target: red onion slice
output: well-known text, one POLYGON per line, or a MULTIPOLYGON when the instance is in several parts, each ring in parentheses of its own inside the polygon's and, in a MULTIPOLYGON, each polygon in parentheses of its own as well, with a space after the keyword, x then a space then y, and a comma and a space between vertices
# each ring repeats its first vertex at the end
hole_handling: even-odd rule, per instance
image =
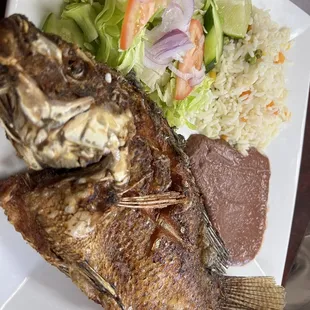
POLYGON ((145 48, 145 57, 147 58, 155 64, 159 65, 160 66, 165 66, 167 67, 172 60, 172 58, 161 59, 154 57, 154 55, 150 53, 149 49, 145 48))
POLYGON ((187 81, 193 78, 193 74, 191 73, 184 73, 182 72, 172 65, 169 65, 169 69, 177 76, 186 81, 187 81))
POLYGON ((190 86, 192 86, 193 87, 198 85, 204 80, 205 76, 205 66, 203 65, 201 69, 202 70, 198 70, 194 67, 192 70, 192 73, 184 73, 182 72, 172 65, 169 65, 169 69, 177 76, 186 81, 189 81, 190 86))
POLYGON ((198 85, 204 80, 205 76, 205 67, 203 64, 201 70, 197 70, 195 67, 192 69, 193 73, 193 77, 189 81, 190 86, 192 86, 193 87, 198 85))
POLYGON ((148 32, 148 36, 149 40, 153 42, 158 40, 165 34, 173 30, 174 29, 178 29, 182 31, 187 32, 188 30, 190 21, 194 12, 194 0, 172 0, 169 5, 164 11, 162 15, 162 23, 156 27, 152 30, 148 32))
POLYGON ((182 8, 183 8, 184 22, 184 23, 188 27, 194 13, 194 0, 180 0, 182 8))
MULTIPOLYGON (((149 42, 156 42, 151 46, 146 46, 144 63, 146 67, 150 68, 158 72, 162 72, 168 67, 177 76, 188 82, 193 87, 201 83, 205 77, 205 68, 203 64, 201 71, 193 68, 191 73, 183 73, 172 65, 172 61, 175 60, 182 61, 182 57, 189 50, 193 48, 193 44, 190 39, 188 33, 188 28, 194 12, 194 0, 172 0, 167 8, 163 13, 162 18, 162 23, 147 33, 147 35, 149 42)), ((204 44, 204 37, 203 35, 199 43, 200 47, 204 44)), ((139 0, 142 2, 148 2, 148 0, 139 0)))
POLYGON ((166 34, 151 47, 149 51, 154 57, 160 60, 171 57, 173 58, 174 54, 184 53, 189 50, 193 47, 193 45, 190 39, 187 34, 177 29, 175 29, 170 32, 166 34))
POLYGON ((154 69, 156 64, 160 66, 164 65, 168 66, 173 60, 180 60, 183 55, 189 50, 193 47, 193 45, 190 39, 187 34, 177 29, 176 29, 166 34, 153 45, 153 46, 145 48, 145 57, 148 58, 145 64, 148 68, 150 66, 154 69))
POLYGON ((144 63, 145 67, 146 67, 153 70, 157 72, 164 72, 167 66, 168 65, 157 64, 159 63, 154 62, 151 58, 146 55, 145 55, 144 59, 144 63))

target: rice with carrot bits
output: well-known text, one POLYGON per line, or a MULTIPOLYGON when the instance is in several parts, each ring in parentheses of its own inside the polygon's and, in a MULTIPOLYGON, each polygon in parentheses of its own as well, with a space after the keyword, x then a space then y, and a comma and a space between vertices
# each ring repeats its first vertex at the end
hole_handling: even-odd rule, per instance
POLYGON ((206 104, 204 111, 198 115, 195 122, 200 132, 211 138, 223 138, 245 155, 250 147, 254 147, 262 151, 278 134, 282 123, 288 121, 292 115, 285 104, 287 93, 285 82, 285 53, 290 47, 290 29, 282 28, 272 21, 269 13, 253 7, 252 19, 246 37, 241 40, 225 39, 224 51, 220 62, 214 70, 208 74, 216 80, 211 88, 213 99, 206 104))

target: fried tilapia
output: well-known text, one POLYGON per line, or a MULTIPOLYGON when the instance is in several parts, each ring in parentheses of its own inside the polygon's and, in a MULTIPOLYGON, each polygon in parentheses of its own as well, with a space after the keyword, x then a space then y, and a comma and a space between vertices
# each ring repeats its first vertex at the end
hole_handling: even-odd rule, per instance
POLYGON ((238 278, 225 276, 224 271, 227 261, 227 253, 220 238, 214 232, 207 217, 201 197, 189 168, 189 161, 182 148, 182 141, 169 126, 158 109, 137 86, 134 80, 126 78, 102 64, 98 64, 87 54, 56 36, 43 34, 23 16, 15 15, 1 21, 0 26, 0 117, 9 138, 19 154, 33 170, 13 177, 0 183, 0 197, 1 205, 10 221, 29 244, 41 254, 46 260, 68 276, 89 298, 109 309, 284 309, 284 289, 275 285, 272 278, 238 278))

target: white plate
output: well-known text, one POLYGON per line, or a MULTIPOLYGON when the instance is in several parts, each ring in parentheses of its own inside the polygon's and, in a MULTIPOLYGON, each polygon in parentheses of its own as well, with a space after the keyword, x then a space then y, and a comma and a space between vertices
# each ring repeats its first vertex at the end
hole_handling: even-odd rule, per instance
MULTIPOLYGON (((274 276, 279 284, 281 283, 290 233, 298 181, 308 97, 310 68, 309 56, 310 44, 310 17, 287 0, 254 0, 255 5, 265 8, 270 8, 273 18, 283 25, 289 25, 292 29, 292 35, 295 39, 295 45, 288 57, 295 64, 287 67, 288 86, 289 92, 288 105, 293 114, 292 120, 273 143, 267 152, 271 162, 272 172, 269 203, 268 225, 263 246, 255 261, 242 268, 233 268, 229 270, 229 274, 240 275, 267 275, 274 276)), ((49 265, 29 246, 23 241, 21 237, 7 221, 1 209, 0 214, 0 310, 39 309, 53 310, 58 309, 74 310, 79 309, 102 309, 88 300, 64 275, 49 265)), ((15 13, 22 13, 29 17, 36 25, 40 25, 50 11, 58 11, 62 0, 8 0, 7 15, 15 13)), ((16 157, 13 149, 6 139, 2 130, 0 130, 0 179, 19 170, 24 166, 16 157)))

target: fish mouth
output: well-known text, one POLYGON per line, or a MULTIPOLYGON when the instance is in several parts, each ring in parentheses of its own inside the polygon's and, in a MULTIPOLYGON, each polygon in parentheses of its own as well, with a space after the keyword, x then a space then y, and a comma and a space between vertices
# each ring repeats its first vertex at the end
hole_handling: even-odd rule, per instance
MULTIPOLYGON (((27 162, 31 162, 33 166, 38 166, 37 160, 35 158, 34 154, 31 153, 28 148, 22 148, 22 142, 18 133, 16 130, 16 120, 14 123, 14 117, 18 114, 18 110, 15 108, 19 99, 16 91, 14 87, 8 83, 0 86, 0 124, 4 129, 6 133, 7 137, 20 155, 27 162)), ((24 116, 16 118, 18 126, 25 122, 24 116)))
POLYGON ((0 120, 10 140, 19 154, 32 169, 39 170, 46 167, 70 169, 84 167, 97 162, 111 153, 115 155, 115 165, 110 170, 119 184, 127 183, 128 179, 127 141, 132 127, 133 118, 129 110, 117 113, 96 104, 95 98, 89 96, 67 101, 63 101, 49 98, 39 87, 36 82, 26 72, 10 67, 0 66, 4 74, 0 75, 0 120))
POLYGON ((12 119, 12 115, 14 114, 14 110, 13 108, 18 99, 16 93, 9 83, 5 83, 5 84, 0 85, 0 123, 4 128, 8 136, 11 140, 12 141, 19 142, 19 138, 17 133, 15 132, 12 119))

